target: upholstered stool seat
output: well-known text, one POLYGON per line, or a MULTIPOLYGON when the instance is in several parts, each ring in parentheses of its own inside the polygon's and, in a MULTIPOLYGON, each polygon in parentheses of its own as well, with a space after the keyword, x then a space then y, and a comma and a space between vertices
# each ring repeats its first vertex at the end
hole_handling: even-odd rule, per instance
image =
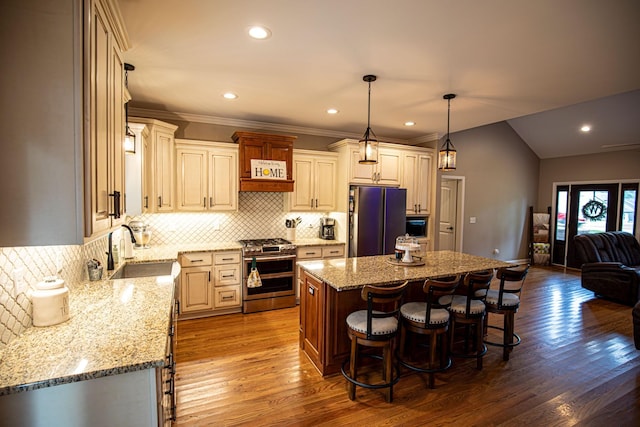
POLYGON ((426 295, 426 302, 411 302, 401 305, 400 312, 402 321, 401 325, 400 342, 398 354, 398 360, 401 365, 411 370, 429 374, 429 387, 434 389, 434 373, 450 368, 451 362, 447 342, 447 333, 451 316, 447 308, 447 304, 440 304, 439 299, 451 295, 460 282, 460 275, 442 279, 427 279, 423 286, 423 291, 426 295), (406 352, 407 332, 411 332, 418 337, 423 336, 428 337, 428 343, 413 347, 415 348, 409 356, 406 352), (425 364, 420 352, 421 347, 428 347, 428 356, 425 364), (436 356, 438 343, 440 339, 440 363, 436 367, 436 356))
POLYGON ((409 282, 405 282, 401 285, 388 287, 367 285, 361 290, 361 297, 367 304, 367 308, 350 313, 346 320, 348 337, 351 341, 351 349, 349 357, 342 363, 341 372, 347 381, 348 395, 351 400, 355 399, 356 386, 371 389, 386 389, 386 401, 391 402, 393 398, 393 385, 397 383, 400 377, 399 369, 393 358, 393 341, 398 331, 398 316, 402 297, 409 282), (378 381, 372 380, 365 382, 358 379, 359 356, 367 356, 382 360, 382 379, 378 381), (359 354, 359 346, 378 348, 382 348, 382 355, 374 354, 359 354), (345 368, 349 365, 348 372, 345 368))

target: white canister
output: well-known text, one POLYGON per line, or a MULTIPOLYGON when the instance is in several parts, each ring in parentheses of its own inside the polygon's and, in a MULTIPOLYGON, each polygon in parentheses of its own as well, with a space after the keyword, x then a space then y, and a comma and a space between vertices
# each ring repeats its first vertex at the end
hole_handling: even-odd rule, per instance
POLYGON ((296 240, 296 229, 294 228, 287 228, 286 231, 286 239, 292 242, 296 240))
POLYGON ((33 326, 49 326, 64 322, 69 319, 69 290, 64 284, 64 280, 55 280, 55 282, 47 281, 38 283, 37 289, 33 291, 31 295, 33 311, 33 326))

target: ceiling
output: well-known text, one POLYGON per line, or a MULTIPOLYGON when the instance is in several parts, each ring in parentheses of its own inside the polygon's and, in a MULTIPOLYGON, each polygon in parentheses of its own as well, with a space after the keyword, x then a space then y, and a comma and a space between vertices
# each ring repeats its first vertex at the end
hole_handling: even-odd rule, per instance
POLYGON ((118 0, 132 47, 123 56, 137 68, 128 77, 133 107, 182 114, 194 121, 214 122, 223 118, 240 124, 277 124, 304 134, 360 138, 367 125, 367 84, 362 80, 365 73, 378 76, 371 86, 371 127, 381 141, 415 144, 440 138, 447 130, 447 103, 442 96, 447 93, 458 94, 451 102, 451 133, 506 120, 541 159, 640 147, 640 3, 636 0, 482 0, 320 0, 118 0), (257 24, 267 26, 272 34, 266 41, 249 38, 247 28, 257 24), (585 122, 593 127, 588 135, 578 130, 585 122), (230 90, 239 96, 231 101, 221 96, 230 90), (328 107, 340 110, 336 115, 326 114, 328 107), (404 126, 405 121, 415 121, 414 127, 404 126))

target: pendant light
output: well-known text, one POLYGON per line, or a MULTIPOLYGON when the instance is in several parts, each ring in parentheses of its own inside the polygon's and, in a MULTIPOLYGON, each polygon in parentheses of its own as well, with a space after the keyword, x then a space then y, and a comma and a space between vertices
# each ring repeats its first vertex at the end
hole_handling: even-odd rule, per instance
MULTIPOLYGON (((126 153, 130 153, 135 154, 136 146, 136 137, 130 128, 128 124, 128 101, 125 105, 125 117, 126 123, 125 130, 124 149, 126 153)), ((136 69, 132 64, 124 63, 125 77, 125 88, 129 89, 128 88, 128 72, 136 69)))
POLYGON ((438 169, 444 171, 451 171, 456 169, 456 151, 450 139, 450 101, 457 96, 454 94, 446 94, 442 97, 448 101, 447 130, 447 134, 445 143, 442 146, 439 153, 438 169))
POLYGON ((378 155, 378 141, 376 135, 370 127, 370 110, 371 88, 371 82, 376 81, 377 77, 374 75, 363 75, 363 80, 368 83, 368 111, 367 128, 362 138, 359 142, 359 151, 360 155, 359 164, 376 164, 378 155))

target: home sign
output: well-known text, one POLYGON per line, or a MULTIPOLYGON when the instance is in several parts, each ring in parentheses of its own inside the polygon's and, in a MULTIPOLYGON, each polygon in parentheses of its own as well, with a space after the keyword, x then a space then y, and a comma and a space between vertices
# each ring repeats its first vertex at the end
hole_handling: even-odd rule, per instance
POLYGON ((269 160, 255 159, 251 159, 251 178, 254 179, 283 180, 287 180, 287 168, 286 161, 269 160))

